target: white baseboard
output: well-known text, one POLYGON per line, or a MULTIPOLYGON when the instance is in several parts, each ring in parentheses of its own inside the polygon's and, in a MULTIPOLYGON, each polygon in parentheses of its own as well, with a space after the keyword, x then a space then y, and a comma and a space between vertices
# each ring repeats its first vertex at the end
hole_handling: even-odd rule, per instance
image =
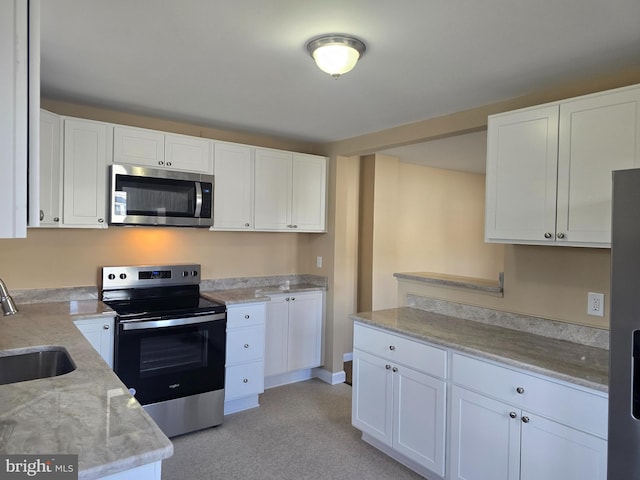
POLYGON ((313 368, 314 377, 319 379, 331 385, 335 385, 340 383, 344 383, 346 379, 346 375, 344 371, 340 371, 334 373, 322 368, 313 368))
POLYGON ((348 352, 343 355, 343 361, 345 362, 354 360, 353 359, 353 352, 348 352))
POLYGON ((225 401, 224 406, 224 415, 230 414, 245 410, 259 407, 259 399, 258 395, 251 395, 251 396, 225 401))
POLYGON ((321 367, 310 369, 306 369, 265 377, 264 384, 264 388, 267 389, 307 380, 313 378, 317 378, 331 385, 335 385, 340 383, 344 383, 346 379, 346 375, 344 371, 341 371, 333 373, 321 367))

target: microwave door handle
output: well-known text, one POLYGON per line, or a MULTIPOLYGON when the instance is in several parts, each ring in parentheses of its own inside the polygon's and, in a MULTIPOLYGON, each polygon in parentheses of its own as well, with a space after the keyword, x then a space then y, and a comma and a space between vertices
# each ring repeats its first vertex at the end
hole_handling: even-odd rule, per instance
POLYGON ((196 200, 194 217, 199 218, 201 214, 201 212, 203 201, 201 182, 195 182, 196 196, 196 200))

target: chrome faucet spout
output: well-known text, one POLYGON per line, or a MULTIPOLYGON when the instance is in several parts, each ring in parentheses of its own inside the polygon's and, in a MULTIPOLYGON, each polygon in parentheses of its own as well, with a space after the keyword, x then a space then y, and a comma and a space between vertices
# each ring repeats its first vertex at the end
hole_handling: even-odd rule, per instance
POLYGON ((17 308, 13 299, 8 292, 7 288, 4 282, 0 278, 0 303, 5 316, 14 314, 18 312, 17 308))

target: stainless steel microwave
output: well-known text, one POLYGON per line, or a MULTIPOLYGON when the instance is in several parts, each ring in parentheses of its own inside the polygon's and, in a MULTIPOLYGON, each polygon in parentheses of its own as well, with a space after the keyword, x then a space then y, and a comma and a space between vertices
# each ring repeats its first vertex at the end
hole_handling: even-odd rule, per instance
POLYGON ((110 210, 109 224, 114 225, 135 225, 197 227, 209 227, 213 225, 213 200, 214 176, 194 173, 155 169, 137 166, 123 165, 111 165, 110 210))

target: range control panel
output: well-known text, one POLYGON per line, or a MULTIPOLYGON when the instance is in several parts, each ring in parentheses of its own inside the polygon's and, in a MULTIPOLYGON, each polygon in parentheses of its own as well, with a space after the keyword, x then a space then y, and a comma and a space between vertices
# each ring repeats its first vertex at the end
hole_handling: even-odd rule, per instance
POLYGON ((198 285, 200 282, 200 274, 201 266, 198 264, 187 264, 183 265, 153 266, 130 266, 102 267, 102 290, 110 290, 126 288, 138 288, 183 285, 198 285))

